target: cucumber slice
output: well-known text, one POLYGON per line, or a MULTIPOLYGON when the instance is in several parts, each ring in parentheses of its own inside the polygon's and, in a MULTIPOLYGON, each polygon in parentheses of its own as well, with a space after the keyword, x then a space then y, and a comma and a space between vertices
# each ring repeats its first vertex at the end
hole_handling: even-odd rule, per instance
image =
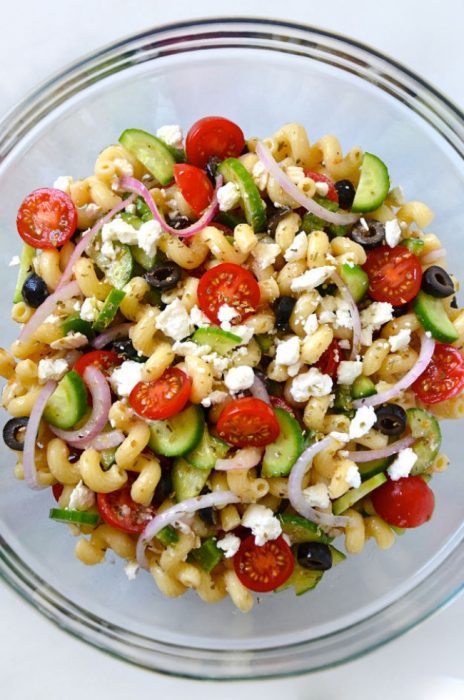
POLYGON ((310 521, 299 515, 295 515, 290 513, 280 513, 278 517, 281 523, 282 531, 289 536, 292 544, 297 544, 307 542, 320 542, 328 545, 333 539, 326 534, 317 524, 310 521))
POLYGON ((209 477, 210 471, 196 468, 187 463, 183 458, 178 458, 175 462, 171 472, 173 488, 177 502, 198 496, 206 484, 209 477))
POLYGON ((133 259, 131 251, 128 245, 116 242, 112 243, 115 251, 115 259, 111 260, 103 255, 101 251, 102 240, 100 231, 90 244, 87 250, 87 253, 97 266, 105 275, 110 284, 117 289, 122 289, 132 277, 133 269, 133 259))
MULTIPOLYGON (((143 249, 136 245, 131 245, 130 248, 134 261, 140 265, 146 270, 150 270, 156 265, 156 254, 153 256, 148 255, 143 249)), ((138 231, 144 223, 142 219, 135 215, 127 212, 122 212, 120 217, 138 231)))
POLYGON ((335 397, 333 407, 335 412, 340 413, 344 413, 350 416, 353 412, 352 398, 351 391, 351 387, 347 385, 339 385, 336 389, 335 393, 335 397))
POLYGON ((422 253, 425 244, 423 240, 414 238, 409 238, 401 241, 400 245, 405 247, 409 250, 414 254, 418 256, 422 253))
POLYGON ((236 158, 228 158, 220 164, 218 170, 223 176, 226 182, 232 181, 239 189, 241 198, 241 202, 248 224, 253 227, 255 232, 259 232, 265 230, 266 226, 266 210, 258 189, 255 184, 251 176, 241 162, 236 158))
POLYGON ((100 452, 100 463, 103 471, 107 471, 112 467, 115 462, 115 456, 116 448, 109 448, 100 452))
MULTIPOLYGON (((329 237, 346 236, 348 232, 348 227, 332 224, 309 212, 304 214, 301 227, 306 233, 310 233, 316 230, 326 231, 329 235, 329 237)), ((338 204, 326 198, 315 196, 314 201, 328 210, 334 212, 338 210, 338 204)))
POLYGON ((340 275, 350 291, 354 299, 357 303, 361 301, 367 292, 369 285, 369 279, 367 273, 358 265, 350 265, 344 262, 340 269, 340 275))
POLYGON ((414 475, 420 474, 432 464, 438 453, 441 445, 441 432, 439 423, 436 418, 426 411, 418 408, 411 408, 406 411, 408 424, 412 434, 417 440, 412 448, 417 456, 417 460, 410 473, 414 475))
POLYGON ((52 508, 49 512, 49 517, 54 520, 61 522, 95 526, 101 521, 98 513, 66 509, 52 508))
POLYGON ((375 386, 371 379, 362 375, 356 378, 351 387, 351 392, 353 400, 354 399, 366 398, 377 393, 375 386))
POLYGON ((199 443, 203 434, 204 428, 204 417, 202 409, 195 405, 190 405, 187 409, 176 415, 171 418, 165 420, 155 421, 150 425, 150 434, 149 447, 156 453, 165 456, 181 456, 193 450, 199 443))
POLYGON ((273 409, 280 427, 280 433, 276 441, 268 445, 265 450, 262 462, 261 474, 265 477, 272 477, 285 476, 289 474, 291 469, 303 450, 303 436, 301 428, 298 422, 286 411, 280 408, 273 409))
POLYGON ((81 318, 79 314, 75 314, 63 320, 62 325, 63 334, 66 335, 72 332, 78 332, 84 334, 90 341, 95 337, 95 333, 93 329, 91 323, 81 318))
POLYGON ((388 170, 386 166, 381 159, 370 153, 366 152, 363 157, 361 168, 361 175, 352 207, 352 212, 369 212, 378 208, 387 197, 390 186, 390 180, 388 170))
POLYGON ((144 222, 153 219, 153 216, 149 207, 143 198, 139 196, 135 199, 136 215, 144 222))
POLYGON ((235 212, 227 211, 229 212, 218 212, 215 218, 215 221, 233 230, 238 225, 245 222, 243 215, 239 215, 235 212))
POLYGON ((87 409, 87 392, 85 384, 79 374, 71 369, 58 384, 55 390, 47 401, 43 415, 46 422, 58 428, 65 429, 70 429, 83 417, 87 409))
POLYGON ((18 303, 23 301, 22 290, 23 285, 32 268, 32 262, 35 256, 36 250, 27 244, 23 244, 23 246, 20 257, 20 262, 14 294, 13 299, 13 303, 18 303))
POLYGON ((346 555, 331 545, 329 545, 332 555, 332 567, 336 566, 346 559, 346 555))
POLYGON ((377 474, 385 472, 393 460, 392 456, 386 458, 382 458, 361 463, 358 464, 358 468, 363 482, 376 475, 377 474))
POLYGON ((214 437, 210 435, 206 426, 205 426, 201 440, 195 449, 185 455, 186 462, 199 469, 205 469, 209 470, 214 469, 217 459, 225 457, 230 448, 228 444, 218 438, 214 437))
POLYGON ((259 334, 255 336, 256 343, 257 342, 260 349, 266 355, 270 350, 275 340, 270 336, 266 334, 259 334))
POLYGON ((139 129, 128 129, 123 132, 119 138, 119 142, 146 167, 146 168, 162 185, 166 185, 172 181, 173 177, 173 166, 175 163, 175 159, 167 146, 162 140, 147 132, 139 129))
POLYGON ((299 596, 315 588, 321 579, 324 573, 325 572, 302 568, 295 558, 295 566, 292 574, 287 581, 274 591, 277 592, 293 587, 297 596, 299 596))
POLYGON ((171 525, 167 525, 163 529, 159 531, 156 537, 163 545, 168 546, 175 544, 179 541, 179 536, 175 529, 171 525))
POLYGON ((429 295, 421 290, 418 294, 413 303, 414 312, 425 330, 430 332, 434 338, 441 342, 447 343, 451 343, 457 340, 459 335, 454 325, 449 318, 442 303, 441 299, 429 295))
POLYGON ((216 543, 216 538, 210 537, 203 541, 200 547, 192 550, 190 553, 191 559, 198 563, 202 569, 208 573, 210 573, 219 562, 223 559, 224 553, 218 547, 216 543))
POLYGON ((221 355, 225 355, 240 344, 243 340, 239 336, 217 327, 203 327, 196 330, 191 339, 193 341, 200 345, 207 345, 211 347, 212 351, 221 355))
POLYGON ((125 292, 119 289, 112 289, 109 293, 96 319, 93 323, 93 329, 99 333, 105 329, 114 320, 120 305, 126 294, 125 292))
POLYGON ((387 481, 387 478, 384 473, 379 473, 362 483, 361 486, 356 489, 351 489, 346 493, 332 503, 334 515, 338 515, 354 505, 356 502, 387 481))

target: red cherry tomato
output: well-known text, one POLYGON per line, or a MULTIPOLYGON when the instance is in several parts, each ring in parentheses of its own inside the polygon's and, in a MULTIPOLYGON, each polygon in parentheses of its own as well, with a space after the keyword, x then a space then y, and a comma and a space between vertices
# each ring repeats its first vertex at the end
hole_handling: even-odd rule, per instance
POLYGON ((113 527, 128 533, 137 534, 141 533, 149 522, 156 514, 155 509, 151 506, 144 506, 134 502, 130 496, 131 482, 121 489, 108 493, 97 493, 97 504, 100 515, 107 524, 113 527))
POLYGON ((337 339, 333 339, 329 346, 319 359, 315 364, 315 367, 319 369, 321 373, 329 375, 332 379, 336 379, 339 365, 342 360, 342 352, 339 343, 337 339))
POLYGON ((247 398, 236 399, 227 404, 222 411, 217 422, 217 428, 219 436, 228 443, 237 447, 264 446, 273 442, 277 439, 280 431, 279 424, 271 407, 261 399, 247 398))
POLYGON ((112 351, 104 350, 95 350, 81 356, 76 362, 73 369, 82 377, 86 368, 90 365, 96 366, 99 369, 105 374, 122 363, 122 358, 112 351))
POLYGON ((408 476, 395 481, 389 480, 372 492, 371 499, 376 511, 381 518, 391 525, 403 528, 415 528, 430 520, 434 509, 434 493, 420 476, 408 476))
POLYGON ((70 197, 63 191, 51 188, 41 188, 32 192, 25 198, 20 207, 17 216, 17 230, 23 240, 32 247, 42 249, 52 249, 64 245, 72 236, 75 232, 77 227, 77 211, 70 197))
POLYGON ((222 263, 210 269, 201 277, 198 287, 197 295, 200 308, 212 322, 219 325, 218 312, 221 306, 224 304, 233 307, 240 315, 233 319, 233 323, 241 323, 250 315, 255 312, 260 300, 260 290, 257 282, 253 275, 245 269, 233 263, 222 263))
POLYGON ((63 484, 59 483, 55 483, 52 487, 52 492, 55 499, 58 502, 62 494, 64 488, 63 484))
POLYGON ((293 407, 280 397, 270 395, 271 405, 275 408, 280 408, 288 413, 297 420, 299 420, 299 418, 293 407))
POLYGON ((276 589, 288 580, 294 569, 294 558, 291 549, 284 539, 280 535, 277 539, 268 541, 262 546, 255 545, 255 536, 251 535, 243 540, 238 551, 234 557, 234 569, 242 584, 250 590, 258 592, 268 592, 276 589))
POLYGON ((192 165, 184 164, 175 164, 173 167, 175 181, 188 205, 192 208, 195 213, 199 215, 207 208, 211 201, 214 193, 214 189, 209 179, 204 171, 192 165))
POLYGON ((324 195, 325 198, 335 202, 338 204, 339 200, 337 191, 332 180, 324 174, 305 169, 304 168, 305 175, 310 178, 315 182, 320 182, 324 183, 328 185, 328 191, 326 195, 324 195))
POLYGON ((394 306, 399 306, 412 300, 420 290, 422 275, 422 270, 419 258, 402 245, 391 248, 387 246, 381 246, 368 252, 366 262, 363 267, 369 278, 369 294, 375 301, 388 302, 394 306))
POLYGON ((198 120, 189 131, 186 138, 186 152, 188 162, 203 169, 211 156, 216 156, 222 159, 239 156, 244 148, 245 142, 244 135, 239 126, 225 118, 210 116, 198 120))
POLYGON ((191 380, 185 372, 174 367, 166 370, 159 379, 147 382, 139 382, 132 390, 129 396, 129 405, 141 416, 153 420, 164 420, 180 412, 189 400, 191 388, 191 380))
POLYGON ((431 360, 425 371, 412 385, 412 389, 421 401, 426 404, 434 404, 451 398, 461 393, 464 389, 464 359, 460 352, 455 348, 449 345, 437 343, 431 360))

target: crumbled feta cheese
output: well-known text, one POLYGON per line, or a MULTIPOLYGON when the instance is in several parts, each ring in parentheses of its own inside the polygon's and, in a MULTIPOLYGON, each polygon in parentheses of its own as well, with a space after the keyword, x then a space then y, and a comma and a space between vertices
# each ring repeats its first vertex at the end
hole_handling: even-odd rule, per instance
POLYGON ((57 381, 61 380, 64 375, 68 370, 68 362, 64 359, 60 358, 55 360, 47 359, 40 359, 38 366, 38 378, 41 383, 45 383, 50 380, 57 381))
POLYGON ((295 377, 299 372, 303 365, 303 362, 299 361, 287 367, 287 372, 290 378, 291 377, 295 377))
POLYGON ((244 365, 245 366, 234 367, 229 370, 225 376, 225 383, 228 389, 233 393, 237 393, 245 390, 251 387, 253 384, 255 376, 252 368, 244 365))
POLYGON ((312 290, 325 282, 335 270, 335 266, 323 266, 309 269, 301 275, 292 280, 291 285, 291 290, 298 293, 312 290))
POLYGON ((338 368, 337 373, 338 383, 345 385, 352 385, 356 378, 362 374, 362 361, 341 361, 338 368))
POLYGON ((201 311, 197 305, 194 305, 190 312, 190 320, 195 326, 199 327, 203 327, 211 325, 210 319, 201 311))
POLYGON ((267 541, 276 539, 282 533, 282 528, 279 519, 275 517, 273 512, 270 508, 256 504, 251 504, 246 510, 242 518, 242 526, 250 528, 255 538, 255 543, 259 546, 264 545, 267 541))
POLYGON ((132 245, 136 245, 138 241, 137 236, 138 232, 133 226, 120 217, 117 217, 102 226, 102 239, 103 243, 107 241, 118 241, 125 244, 132 245))
POLYGON ((350 341, 347 339, 340 339, 338 342, 340 348, 343 349, 350 349, 351 345, 350 346, 350 341))
POLYGON ((15 255, 16 256, 13 256, 8 264, 9 267, 12 267, 20 265, 20 260, 19 256, 15 255))
POLYGON ((109 241, 106 241, 102 242, 100 250, 101 254, 106 258, 110 260, 115 260, 116 258, 116 250, 114 246, 113 242, 108 240, 109 241))
POLYGON ((316 368, 312 367, 308 372, 296 376, 292 381, 290 389, 290 393, 293 399, 297 402, 303 402, 308 401, 311 396, 320 397, 330 394, 332 387, 332 380, 330 376, 322 373, 316 368))
POLYGON ((244 345, 248 344, 252 338, 254 334, 253 328, 246 325, 237 325, 232 328, 233 334, 241 338, 241 344, 244 345))
POLYGON ((214 390, 207 396, 201 401, 201 405, 206 408, 208 408, 212 406, 223 402, 229 395, 225 392, 218 390, 214 390))
POLYGON ((303 490, 303 495, 306 501, 310 507, 326 508, 330 505, 330 501, 327 484, 319 483, 312 486, 308 487, 303 490))
POLYGON ((64 192, 69 195, 70 191, 70 187, 74 181, 72 176, 60 176, 53 182, 53 188, 58 189, 64 192))
POLYGON ((110 383, 115 393, 121 397, 128 397, 135 385, 142 380, 142 370, 143 364, 132 360, 126 360, 118 367, 114 369, 109 378, 110 383))
POLYGON ((227 304, 222 304, 219 308, 217 313, 217 317, 220 323, 221 329, 227 331, 231 331, 232 327, 231 321, 240 315, 235 308, 227 304))
POLYGON ((133 580, 135 579, 140 567, 136 560, 130 560, 125 564, 124 569, 126 575, 129 580, 133 580))
POLYGON ((202 359, 209 364, 210 364, 214 377, 218 379, 221 378, 225 370, 228 369, 232 361, 231 358, 221 356, 216 353, 217 352, 213 352, 202 356, 202 359))
POLYGON ((318 320, 316 314, 310 314, 306 320, 304 324, 304 331, 307 337, 308 336, 313 335, 317 329, 318 327, 318 320))
POLYGON ((80 310, 80 318, 91 323, 95 321, 100 311, 103 306, 103 302, 96 299, 96 297, 87 297, 84 301, 80 310))
POLYGON ((219 209, 224 212, 235 208, 238 204, 240 200, 240 192, 238 187, 233 182, 229 182, 224 185, 218 189, 217 193, 217 197, 219 205, 219 209))
POLYGON ((316 189, 316 193, 320 196, 324 197, 328 194, 329 188, 328 183, 322 182, 316 182, 315 185, 316 189))
POLYGON ((163 232, 161 225, 156 220, 151 220, 144 222, 138 230, 123 219, 118 217, 104 225, 102 229, 102 244, 101 253, 110 259, 115 259, 115 254, 114 247, 110 244, 115 241, 129 245, 137 245, 144 250, 147 255, 154 256, 156 252, 156 245, 163 232))
POLYGON ((395 247, 399 242, 401 238, 401 229, 399 223, 397 219, 393 219, 385 223, 385 240, 389 247, 395 247))
POLYGON ((349 428, 349 435, 351 439, 356 439, 362 437, 367 434, 376 422, 377 418, 374 407, 370 406, 362 406, 357 410, 353 419, 351 420, 349 428))
POLYGON ((405 328, 399 331, 398 334, 389 337, 388 340, 392 352, 396 352, 409 346, 411 338, 411 329, 405 328))
POLYGON ((175 354, 183 357, 187 357, 189 355, 199 356, 207 354, 211 352, 211 347, 207 345, 200 345, 192 341, 177 341, 172 345, 172 349, 175 354))
POLYGON ((259 190, 264 190, 267 185, 269 176, 268 172, 262 162, 258 160, 255 164, 252 169, 252 176, 255 183, 259 190))
POLYGON ((120 174, 124 176, 131 177, 134 175, 134 170, 132 164, 125 158, 114 158, 113 164, 120 174))
POLYGON ((228 533, 222 539, 217 541, 217 547, 223 551, 225 559, 232 558, 237 552, 240 546, 241 542, 240 538, 232 533, 228 533))
POLYGON ((294 335, 289 339, 278 341, 275 358, 276 364, 289 366, 297 363, 300 357, 300 340, 298 336, 294 335))
POLYGON ((93 491, 84 485, 83 481, 80 480, 71 493, 67 508, 71 510, 85 511, 93 507, 95 503, 95 495, 93 491))
POLYGON ((329 436, 341 443, 346 443, 350 441, 350 437, 347 433, 343 433, 338 431, 333 431, 329 433, 329 436))
POLYGON ((360 342, 362 346, 364 346, 368 347, 372 344, 373 340, 373 332, 374 330, 372 326, 368 326, 364 328, 362 328, 360 336, 360 342))
POLYGON ((83 334, 79 332, 72 332, 61 338, 50 343, 50 347, 56 350, 71 349, 75 349, 84 346, 88 344, 88 338, 83 334))
POLYGON ((164 125, 157 129, 156 136, 162 140, 168 145, 174 148, 181 149, 183 145, 183 136, 182 131, 179 125, 174 124, 172 125, 164 125))
POLYGON ((361 476, 357 465, 354 464, 349 466, 345 476, 345 479, 348 485, 352 488, 358 488, 361 484, 361 476))
POLYGON ((274 243, 259 242, 252 251, 252 254, 255 259, 257 264, 260 269, 265 269, 275 263, 276 259, 281 252, 280 245, 274 243))
POLYGON ((154 257, 157 251, 157 243, 163 234, 163 230, 159 222, 153 219, 144 222, 138 231, 138 246, 150 257, 154 257))
POLYGON ((352 329, 353 325, 352 317, 348 301, 344 298, 327 295, 320 300, 318 313, 319 315, 319 323, 332 324, 335 329, 341 328, 352 329))
POLYGON ((181 301, 176 299, 163 310, 155 319, 155 326, 167 336, 179 341, 182 340, 193 332, 193 325, 185 308, 181 301))
POLYGON ((305 258, 307 250, 307 244, 308 242, 306 233, 304 231, 300 231, 295 237, 291 245, 287 249, 284 254, 284 257, 287 262, 300 260, 305 258))
POLYGON ((386 302, 373 302, 370 306, 362 311, 360 315, 362 328, 372 327, 372 330, 379 330, 382 325, 390 321, 393 317, 393 306, 386 302))
POLYGON ((417 456, 412 448, 406 448, 399 452, 396 458, 387 470, 389 476, 391 480, 395 481, 401 478, 408 476, 417 460, 417 456))

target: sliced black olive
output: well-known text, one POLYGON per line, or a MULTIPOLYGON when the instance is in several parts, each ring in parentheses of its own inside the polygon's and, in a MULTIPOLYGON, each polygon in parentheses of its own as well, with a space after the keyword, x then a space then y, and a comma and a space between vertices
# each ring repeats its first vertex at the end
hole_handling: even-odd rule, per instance
POLYGON ((351 181, 343 179, 335 182, 335 188, 337 192, 339 201, 339 206, 343 209, 351 209, 355 195, 355 189, 351 181))
POLYGON ((181 268, 175 263, 168 261, 168 262, 158 265, 145 274, 145 279, 149 284, 151 286, 159 290, 166 290, 175 287, 181 278, 181 268))
POLYGON ((153 499, 153 503, 160 504, 164 502, 171 494, 173 490, 172 483, 171 470, 162 468, 161 477, 156 487, 153 499))
POLYGON ((168 220, 169 225, 177 230, 181 230, 188 227, 191 223, 187 217, 185 216, 179 216, 175 217, 170 217, 168 220))
POLYGON ((307 542, 299 545, 297 551, 297 559, 300 566, 306 569, 324 571, 330 569, 332 566, 332 553, 328 545, 316 542, 307 542))
POLYGON ((456 296, 454 296, 450 303, 450 307, 454 309, 458 309, 458 305, 456 296))
POLYGON ((425 270, 423 274, 421 286, 424 292, 438 298, 445 298, 454 294, 455 290, 453 282, 449 274, 444 269, 437 265, 433 265, 425 270))
POLYGON ((409 305, 410 304, 406 303, 399 306, 393 307, 392 314, 394 318, 397 318, 402 316, 407 313, 409 309, 409 305))
POLYGON ((375 428, 385 435, 392 436, 398 436, 405 432, 407 422, 407 418, 405 410, 401 406, 394 404, 386 404, 376 409, 376 413, 377 419, 375 424, 375 428))
POLYGON ((276 317, 276 325, 279 330, 286 331, 290 331, 289 323, 291 314, 295 305, 296 301, 294 298, 287 296, 281 296, 274 302, 274 309, 276 317))
POLYGON ((206 164, 205 169, 206 174, 212 183, 215 186, 218 167, 222 161, 219 157, 215 156, 211 156, 208 160, 206 164))
POLYGON ((3 439, 5 443, 11 450, 22 451, 24 447, 24 440, 25 432, 28 422, 28 417, 11 418, 5 425, 3 429, 3 439))
POLYGON ((49 292, 46 283, 40 276, 35 273, 31 273, 26 279, 23 285, 21 293, 25 302, 30 306, 37 309, 45 300, 49 296, 49 292))
POLYGON ((139 362, 144 362, 148 359, 143 355, 139 355, 138 351, 134 347, 131 340, 127 338, 113 341, 112 346, 112 350, 125 360, 131 360, 139 362))
POLYGON ((271 235, 275 237, 277 225, 292 211, 290 207, 278 208, 274 208, 269 212, 270 206, 267 211, 268 215, 267 224, 268 231, 271 235))
POLYGON ((384 242, 385 234, 385 229, 384 224, 376 220, 367 220, 363 219, 354 226, 351 231, 351 238, 356 242, 362 245, 366 249, 371 249, 380 245, 384 242))
POLYGON ((215 510, 211 507, 207 507, 199 510, 198 513, 199 516, 204 523, 209 526, 212 526, 216 524, 216 514, 215 510))

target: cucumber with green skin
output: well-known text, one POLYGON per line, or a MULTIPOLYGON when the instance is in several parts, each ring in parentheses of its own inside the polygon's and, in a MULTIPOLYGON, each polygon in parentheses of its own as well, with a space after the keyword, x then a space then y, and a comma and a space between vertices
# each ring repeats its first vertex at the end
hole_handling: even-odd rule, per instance
POLYGON ((69 509, 52 508, 49 512, 49 517, 55 521, 67 523, 84 525, 95 526, 101 521, 98 513, 85 511, 81 511, 69 509))
POLYGON ((265 477, 274 477, 285 476, 289 474, 292 467, 302 452, 304 447, 302 431, 298 422, 286 411, 280 408, 273 408, 275 415, 279 424, 280 432, 277 439, 266 447, 262 462, 261 474, 265 477))
POLYGON ((375 386, 371 379, 363 375, 356 378, 351 387, 351 394, 353 399, 357 399, 364 398, 374 395, 377 393, 375 386))
POLYGON ((163 545, 168 546, 175 544, 179 541, 179 536, 175 529, 171 525, 167 525, 159 531, 156 537, 163 545))
POLYGON ((360 302, 364 297, 367 292, 369 285, 369 279, 367 273, 358 265, 351 265, 347 263, 341 264, 340 273, 341 277, 351 293, 356 303, 360 302))
POLYGON ((197 329, 192 336, 191 340, 199 345, 206 345, 210 347, 212 351, 224 356, 231 350, 237 347, 242 341, 241 337, 233 333, 220 328, 211 326, 212 327, 202 327, 197 329))
POLYGON ((414 254, 418 256, 422 253, 425 244, 423 240, 419 239, 412 238, 408 238, 401 241, 400 245, 405 247, 409 250, 414 254))
POLYGON ((149 447, 156 453, 167 457, 181 456, 193 450, 199 443, 202 437, 205 423, 202 409, 199 406, 191 405, 180 413, 168 419, 151 422, 150 431, 149 447))
POLYGON ((414 312, 424 329, 432 334, 435 339, 444 343, 450 343, 454 342, 458 339, 459 335, 453 323, 449 318, 443 305, 442 300, 427 294, 421 290, 418 294, 413 303, 414 312))
POLYGON ((36 252, 35 248, 24 243, 22 249, 20 257, 20 262, 14 294, 13 299, 13 303, 18 303, 23 301, 22 290, 24 283, 32 268, 32 262, 35 256, 36 252))
POLYGON ((408 424, 412 434, 416 441, 411 447, 417 456, 417 460, 411 471, 412 476, 420 474, 432 464, 438 454, 441 444, 441 432, 439 423, 436 418, 426 411, 418 408, 411 408, 406 411, 408 424))
POLYGON ((165 185, 169 184, 173 178, 173 166, 176 160, 167 145, 159 138, 143 130, 137 129, 126 129, 119 138, 119 142, 134 156, 142 163, 145 167, 157 180, 160 184, 165 185))
POLYGON ((358 464, 358 468, 363 482, 380 473, 385 472, 393 460, 393 457, 388 457, 386 458, 380 458, 375 460, 371 460, 367 462, 363 462, 358 464))
POLYGON ((119 289, 112 289, 105 300, 103 306, 99 312, 92 326, 96 332, 101 333, 114 319, 118 311, 120 305, 125 296, 125 292, 119 289))
POLYGON ((218 171, 224 178, 226 182, 232 182, 237 186, 240 193, 241 202, 245 215, 248 224, 253 227, 255 232, 260 232, 266 229, 266 210, 258 189, 255 184, 252 177, 241 162, 236 158, 228 158, 219 165, 218 171))
POLYGON ((182 458, 177 458, 171 471, 173 489, 174 489, 176 500, 178 502, 198 496, 205 486, 210 474, 210 470, 198 469, 192 466, 182 458))
POLYGON ((97 266, 105 275, 110 284, 117 289, 122 289, 132 277, 133 269, 133 257, 129 246, 118 242, 113 242, 113 247, 115 251, 115 259, 109 259, 101 253, 101 249, 102 241, 101 232, 99 232, 88 246, 87 251, 88 256, 94 261, 97 266))
POLYGON ((282 513, 278 515, 282 528, 283 533, 287 534, 293 544, 308 542, 320 542, 328 545, 333 539, 326 534, 317 524, 299 515, 290 513, 282 513))
POLYGON ((78 332, 84 334, 91 341, 95 336, 95 332, 92 327, 91 323, 81 318, 79 314, 74 314, 63 320, 62 325, 63 334, 66 335, 72 332, 78 332))
MULTIPOLYGON (((152 256, 148 255, 143 249, 136 245, 131 245, 130 248, 134 261, 146 270, 148 271, 153 269, 156 264, 157 258, 156 254, 152 256)), ((145 222, 140 218, 134 214, 126 212, 121 212, 121 218, 138 231, 145 222)))
POLYGON ((66 430, 74 427, 84 415, 87 409, 87 392, 85 384, 79 374, 71 369, 61 380, 58 384, 55 390, 51 395, 46 404, 43 415, 45 421, 55 427, 66 430))
POLYGON ((208 573, 210 573, 215 567, 224 557, 223 551, 217 546, 216 539, 211 536, 203 541, 200 547, 190 551, 190 558, 198 564, 202 569, 208 573))
POLYGON ((347 491, 344 495, 332 502, 333 514, 339 515, 354 505, 359 500, 363 498, 372 491, 380 486, 388 480, 384 473, 378 473, 362 483, 358 488, 347 491))
POLYGON ((210 435, 206 426, 205 426, 202 437, 199 443, 193 451, 187 453, 184 457, 187 462, 196 468, 210 470, 215 466, 217 460, 225 457, 227 453, 230 449, 229 445, 220 439, 210 435))
POLYGON ((390 180, 388 170, 385 164, 382 160, 373 154, 365 152, 363 158, 361 166, 361 175, 352 206, 352 211, 363 213, 372 211, 378 208, 383 202, 387 196, 390 188, 390 180))

